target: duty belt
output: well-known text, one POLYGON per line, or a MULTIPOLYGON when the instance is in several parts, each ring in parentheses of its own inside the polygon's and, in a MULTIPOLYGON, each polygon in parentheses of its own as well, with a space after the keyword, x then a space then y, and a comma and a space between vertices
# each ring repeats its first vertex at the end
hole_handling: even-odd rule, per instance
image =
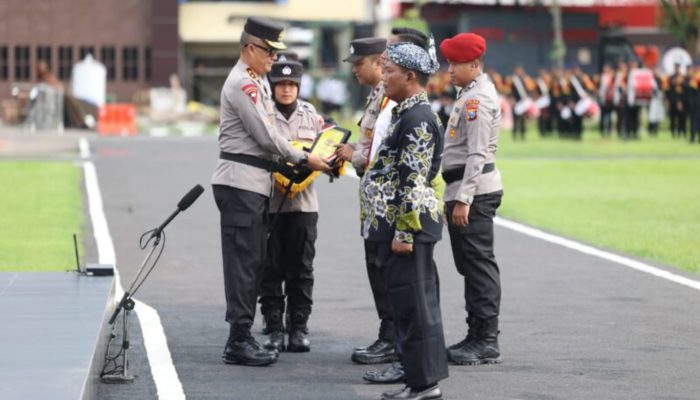
POLYGON ((245 154, 230 153, 224 152, 220 152, 220 159, 236 162, 255 167, 265 170, 269 172, 275 172, 279 170, 279 166, 276 162, 245 154))
MULTIPOLYGON (((444 180, 446 184, 450 184, 450 183, 462 180, 465 170, 465 166, 452 169, 443 171, 442 174, 444 180)), ((495 163, 487 163, 483 165, 482 171, 482 175, 483 174, 491 172, 495 170, 495 163)))

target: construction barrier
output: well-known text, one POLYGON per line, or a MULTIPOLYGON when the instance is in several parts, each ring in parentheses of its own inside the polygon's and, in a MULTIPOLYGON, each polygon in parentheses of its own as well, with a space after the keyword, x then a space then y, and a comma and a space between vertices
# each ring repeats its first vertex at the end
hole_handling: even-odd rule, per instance
POLYGON ((101 136, 117 135, 126 136, 131 136, 136 135, 137 131, 136 124, 136 117, 135 106, 132 104, 107 104, 99 108, 99 114, 97 126, 97 130, 101 136))

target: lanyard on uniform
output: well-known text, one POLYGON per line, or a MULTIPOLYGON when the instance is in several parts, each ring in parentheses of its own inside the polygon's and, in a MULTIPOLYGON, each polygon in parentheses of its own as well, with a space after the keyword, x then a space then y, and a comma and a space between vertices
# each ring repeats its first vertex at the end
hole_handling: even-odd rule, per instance
MULTIPOLYGON (((377 119, 379 118, 379 114, 385 109, 388 104, 390 100, 387 96, 384 96, 380 104, 379 110, 377 115, 377 119)), ((375 136, 375 134, 373 134, 370 140, 369 146, 369 150, 367 158, 365 162, 365 164, 364 169, 366 170, 369 164, 370 160, 370 156, 375 136)), ((377 121, 375 119, 375 126, 376 128, 376 123, 377 121)), ((374 126, 373 129, 374 131, 374 126)))

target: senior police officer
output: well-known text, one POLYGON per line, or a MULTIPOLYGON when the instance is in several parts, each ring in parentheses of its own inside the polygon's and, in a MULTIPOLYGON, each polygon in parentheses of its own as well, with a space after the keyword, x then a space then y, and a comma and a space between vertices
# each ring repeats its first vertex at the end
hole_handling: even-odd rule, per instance
MULTIPOLYGON (((382 55, 386 48, 386 39, 382 38, 371 37, 352 40, 350 50, 350 55, 344 60, 353 64, 352 71, 361 85, 371 86, 372 91, 367 99, 365 110, 359 123, 360 129, 360 137, 357 143, 343 145, 338 150, 339 158, 352 163, 354 168, 359 176, 363 175, 370 161, 369 156, 373 143, 375 127, 379 116, 390 101, 384 94, 384 88, 382 80, 382 55)), ((351 359, 355 362, 363 364, 374 364, 398 361, 398 355, 395 349, 395 335, 393 311, 388 296, 385 283, 380 270, 366 258, 366 267, 377 313, 380 320, 380 326, 377 340, 369 346, 356 348, 352 354, 351 359)), ((402 378, 400 372, 394 378, 402 378)), ((365 241, 365 251, 368 245, 365 241)))
POLYGON ((240 39, 240 58, 231 71, 222 89, 219 145, 221 152, 212 180, 214 196, 220 215, 226 309, 226 320, 230 325, 230 333, 222 357, 225 364, 266 365, 276 362, 277 353, 265 350, 251 335, 250 330, 254 317, 266 245, 266 230, 269 199, 272 187, 271 173, 275 168, 277 158, 304 165, 314 170, 328 170, 329 166, 319 157, 294 149, 275 127, 275 115, 269 87, 263 82, 263 75, 270 71, 277 51, 285 48, 282 39, 283 28, 273 21, 252 17, 247 20, 240 39))
MULTIPOLYGON (((287 350, 291 352, 305 352, 310 350, 310 341, 306 338, 307 330, 307 323, 312 307, 312 293, 314 281, 313 265, 319 206, 316 191, 312 184, 292 198, 285 198, 285 193, 279 190, 274 190, 270 203, 272 231, 268 241, 268 255, 263 274, 260 297, 261 311, 265 320, 269 338, 264 347, 275 350, 287 350), (283 318, 286 302, 287 325, 285 329, 283 318), (285 331, 288 333, 288 341, 285 345, 285 331)), ((285 139, 302 142, 309 147, 323 127, 323 120, 311 104, 298 99, 303 68, 300 63, 294 61, 279 61, 273 64, 272 69, 268 75, 275 104, 276 124, 278 131, 285 139)), ((287 60, 291 60, 293 56, 288 56, 287 60)))
POLYGON ((501 176, 494 163, 501 118, 501 111, 495 86, 482 71, 486 43, 483 37, 472 33, 462 33, 443 41, 440 46, 441 53, 450 62, 449 71, 453 84, 462 87, 445 131, 445 145, 442 164, 443 176, 447 185, 444 196, 445 210, 453 255, 458 272, 464 277, 468 332, 464 340, 448 348, 448 358, 451 362, 469 365, 500 362, 500 353, 497 339, 498 333, 498 321, 501 293, 499 266, 496 262, 493 249, 493 218, 501 202, 502 192, 501 176))

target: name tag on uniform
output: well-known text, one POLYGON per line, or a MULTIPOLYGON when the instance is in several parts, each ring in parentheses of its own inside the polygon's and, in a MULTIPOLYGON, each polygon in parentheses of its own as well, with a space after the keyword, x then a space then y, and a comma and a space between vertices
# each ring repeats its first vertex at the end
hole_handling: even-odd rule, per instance
POLYGON ((299 140, 300 139, 307 140, 314 140, 316 136, 316 134, 313 129, 314 128, 304 127, 300 127, 298 133, 299 140))

